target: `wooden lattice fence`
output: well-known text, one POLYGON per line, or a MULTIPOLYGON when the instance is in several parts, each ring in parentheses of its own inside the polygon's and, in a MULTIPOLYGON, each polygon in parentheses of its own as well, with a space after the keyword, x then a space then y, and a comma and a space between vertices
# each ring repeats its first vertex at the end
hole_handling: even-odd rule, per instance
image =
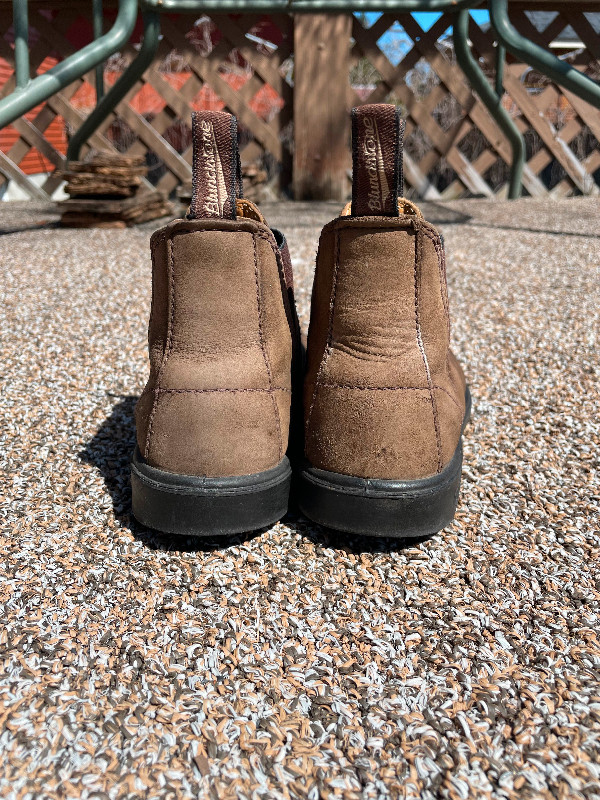
MULTIPOLYGON (((245 162, 264 161, 285 185, 291 178, 291 121, 293 109, 290 73, 287 63, 291 52, 293 21, 289 15, 272 16, 242 15, 203 17, 164 15, 161 20, 163 34, 156 60, 92 138, 89 145, 98 149, 115 149, 132 154, 146 153, 150 168, 150 180, 166 193, 190 179, 191 149, 191 111, 201 108, 226 108, 236 114, 241 134, 241 155, 245 162)), ((6 155, 0 166, 26 189, 27 177, 18 167, 34 148, 50 173, 41 190, 52 193, 60 181, 49 170, 64 167, 65 140, 93 108, 95 99, 94 76, 92 72, 53 97, 5 131, 0 144, 6 155), (59 119, 64 129, 62 140, 56 130, 51 138, 44 135, 59 119)), ((30 24, 33 28, 31 60, 32 69, 43 71, 84 43, 89 23, 85 18, 86 7, 74 2, 49 13, 34 7, 30 10, 30 24)), ((0 21, 5 35, 0 39, 0 56, 4 61, 5 82, 3 94, 12 88, 11 20, 5 15, 0 21)), ((106 85, 114 84, 136 53, 136 46, 131 46, 108 62, 105 72, 106 85)), ((133 40, 139 40, 141 29, 139 25, 133 40)))
MULTIPOLYGON (((350 103, 392 101, 400 103, 406 111, 406 178, 417 194, 433 199, 459 196, 465 192, 489 196, 506 189, 511 152, 508 143, 483 105, 469 89, 454 58, 451 43, 444 37, 451 19, 444 15, 427 31, 423 31, 410 15, 398 17, 384 13, 370 28, 364 28, 358 17, 353 20, 352 62, 355 66, 362 57, 375 68, 378 80, 368 96, 351 88, 350 103), (413 44, 397 65, 393 66, 377 44, 397 19, 413 44)), ((529 66, 512 62, 507 65, 504 81, 505 94, 503 101, 526 138, 528 158, 524 173, 524 186, 531 195, 586 193, 598 191, 593 176, 599 166, 600 112, 571 94, 559 90, 548 80, 532 73, 529 66), (553 175, 544 174, 549 166, 554 166, 553 175)), ((584 15, 566 11, 558 14, 543 32, 539 33, 522 10, 512 16, 522 31, 539 43, 548 46, 567 25, 571 24, 585 45, 568 60, 596 76, 600 39, 584 15)), ((470 20, 470 36, 481 65, 492 79, 495 61, 492 35, 470 20)))
MULTIPOLYGON (((392 101, 401 105, 406 115, 406 180, 410 192, 433 199, 503 193, 507 180, 511 149, 487 111, 470 90, 454 58, 451 42, 446 34, 452 20, 441 16, 427 32, 409 15, 382 14, 378 19, 346 16, 331 18, 249 15, 163 16, 161 45, 155 61, 90 141, 92 147, 146 155, 151 182, 167 193, 189 180, 191 157, 190 114, 196 108, 227 108, 239 118, 243 162, 259 164, 280 190, 293 186, 302 197, 342 196, 349 190, 349 108, 365 102, 392 101), (381 39, 399 23, 403 29, 404 46, 395 60, 381 39)), ((521 64, 509 62, 505 71, 503 103, 525 135, 528 153, 523 185, 534 196, 598 192, 596 181, 600 173, 600 112, 521 64)), ((63 168, 67 140, 95 103, 94 77, 91 72, 0 133, 0 171, 36 197, 48 196, 61 183, 54 170, 63 168), (39 188, 27 177, 33 172, 48 173, 39 188)), ((89 3, 72 2, 50 10, 32 5, 30 12, 32 69, 43 71, 90 40, 89 3)), ((584 45, 574 52, 561 54, 577 66, 596 76, 600 51, 600 38, 583 14, 562 10, 540 33, 523 11, 514 10, 513 19, 524 33, 547 47, 569 23, 584 45)), ((13 87, 12 33, 10 16, 4 4, 0 7, 0 81, 3 95, 13 87)), ((475 53, 492 81, 494 58, 492 35, 471 21, 470 35, 475 53)), ((137 48, 130 46, 107 63, 104 81, 111 86, 134 56, 137 48)), ((140 42, 140 25, 132 41, 140 42)))

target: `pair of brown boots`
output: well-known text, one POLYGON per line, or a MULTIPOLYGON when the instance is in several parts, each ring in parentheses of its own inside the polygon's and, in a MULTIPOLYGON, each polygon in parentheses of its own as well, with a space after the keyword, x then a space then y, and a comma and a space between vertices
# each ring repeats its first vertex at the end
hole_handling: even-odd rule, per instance
POLYGON ((300 510, 311 520, 338 530, 367 535, 408 537, 429 535, 450 523, 456 510, 462 462, 461 434, 469 413, 469 396, 462 370, 449 348, 449 322, 443 241, 414 204, 402 198, 402 123, 394 106, 370 105, 353 110, 353 199, 340 216, 325 226, 320 237, 306 355, 302 346, 293 295, 292 269, 284 235, 269 228, 258 207, 243 198, 235 118, 223 112, 198 112, 193 119, 193 197, 187 219, 173 221, 152 236, 153 288, 149 331, 150 377, 136 408, 137 446, 132 463, 133 513, 142 524, 161 531, 189 535, 229 534, 269 526, 286 514, 292 484, 300 510))

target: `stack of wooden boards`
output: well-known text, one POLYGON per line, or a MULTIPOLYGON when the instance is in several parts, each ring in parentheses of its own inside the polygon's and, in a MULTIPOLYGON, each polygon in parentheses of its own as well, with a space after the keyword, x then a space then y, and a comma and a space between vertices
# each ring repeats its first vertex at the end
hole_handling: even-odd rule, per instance
POLYGON ((147 172, 143 156, 129 156, 109 152, 93 154, 87 161, 70 162, 67 169, 60 174, 67 181, 65 189, 70 198, 58 204, 61 215, 61 224, 70 227, 101 227, 122 228, 171 214, 172 206, 159 191, 149 189, 143 180, 147 172))

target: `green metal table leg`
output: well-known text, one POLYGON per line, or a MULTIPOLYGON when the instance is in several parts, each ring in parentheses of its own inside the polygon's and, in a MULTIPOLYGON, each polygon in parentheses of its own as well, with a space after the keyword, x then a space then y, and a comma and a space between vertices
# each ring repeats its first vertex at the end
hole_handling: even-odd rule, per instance
MULTIPOLYGON (((103 0, 92 0, 93 5, 92 9, 93 13, 93 33, 95 41, 103 35, 103 0)), ((104 61, 95 66, 95 77, 96 99, 97 103, 101 100, 104 93, 104 61)))
POLYGON ((600 85, 594 80, 566 62, 562 61, 545 49, 520 34, 510 21, 508 14, 508 0, 489 0, 490 20, 499 40, 506 48, 510 52, 549 77, 558 84, 571 91, 594 106, 600 109, 600 85))
POLYGON ((500 42, 496 42, 496 64, 495 87, 496 94, 500 99, 504 93, 503 83, 504 71, 506 56, 506 49, 500 42))
POLYGON ((99 102, 70 140, 67 152, 67 161, 78 161, 81 147, 94 133, 111 112, 141 77, 153 60, 157 50, 160 38, 160 20, 159 13, 155 11, 146 11, 143 16, 144 22, 144 36, 141 49, 124 73, 99 102))
MULTIPOLYGON (((53 68, 29 81, 27 85, 0 100, 0 128, 9 124, 78 78, 82 76, 96 65, 121 48, 129 38, 133 30, 137 16, 137 0, 120 0, 117 18, 111 30, 95 41, 60 62, 53 68)), ((22 81, 25 71, 25 67, 21 61, 20 75, 22 81)), ((19 8, 27 7, 23 0, 17 0, 19 8)))
POLYGON ((488 110, 510 142, 513 156, 512 161, 508 195, 509 199, 515 199, 521 196, 522 175, 525 158, 525 146, 523 138, 512 119, 502 105, 501 98, 494 91, 471 53, 468 43, 469 10, 462 10, 456 14, 453 30, 454 45, 457 61, 474 89, 488 110))
POLYGON ((17 90, 21 90, 26 87, 30 79, 29 47, 28 40, 29 29, 28 28, 28 0, 13 0, 13 20, 14 42, 15 64, 15 77, 17 90))

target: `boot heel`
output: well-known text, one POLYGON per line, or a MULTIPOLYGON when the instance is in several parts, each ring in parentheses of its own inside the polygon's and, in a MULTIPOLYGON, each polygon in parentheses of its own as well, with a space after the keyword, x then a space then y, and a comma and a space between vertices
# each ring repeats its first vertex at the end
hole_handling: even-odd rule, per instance
POLYGON ((287 511, 292 471, 287 456, 273 469, 252 475, 212 478, 184 475, 163 471, 147 464, 136 447, 131 464, 132 506, 134 515, 139 522, 148 527, 166 533, 194 536, 228 535, 254 530, 272 525, 283 517, 287 511))
POLYGON ((403 481, 360 478, 305 466, 300 473, 301 488, 299 499, 299 508, 308 518, 324 526, 354 534, 369 536, 403 538, 423 537, 436 533, 452 522, 456 510, 460 487, 462 460, 462 447, 460 442, 452 459, 440 474, 423 479, 403 481))

